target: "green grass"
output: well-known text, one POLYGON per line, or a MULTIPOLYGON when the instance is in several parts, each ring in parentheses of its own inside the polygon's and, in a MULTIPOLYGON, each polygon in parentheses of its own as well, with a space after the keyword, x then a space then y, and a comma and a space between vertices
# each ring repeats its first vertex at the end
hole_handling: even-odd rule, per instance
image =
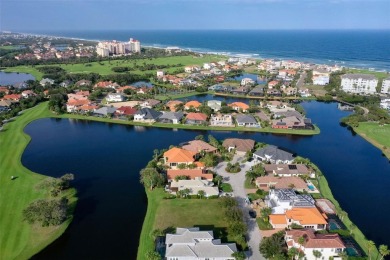
MULTIPOLYGON (((338 213, 342 211, 341 207, 337 200, 334 197, 331 191, 328 183, 325 177, 321 176, 319 179, 319 188, 323 197, 331 201, 335 206, 338 213)), ((364 235, 357 226, 355 229, 353 229, 354 238, 359 245, 368 256, 367 244, 367 240, 364 235)), ((347 216, 342 219, 342 221, 347 228, 349 228, 352 224, 353 223, 348 216, 347 216)), ((373 249, 371 252, 372 259, 376 259, 376 258, 379 254, 377 249, 373 249)))
POLYGON ((353 130, 365 139, 381 150, 390 160, 390 125, 387 125, 381 126, 377 123, 373 122, 361 122, 358 127, 354 127, 353 130))
POLYGON ((0 46, 0 49, 9 50, 17 49, 17 47, 15 46, 9 45, 7 46, 0 46))
POLYGON ((248 178, 246 178, 245 181, 244 185, 245 189, 253 189, 257 188, 255 184, 256 183, 251 183, 250 179, 248 178))
MULTIPOLYGON (((103 75, 116 74, 112 70, 113 67, 134 67, 135 62, 141 66, 145 63, 146 64, 165 65, 172 65, 181 64, 184 66, 165 69, 163 70, 167 72, 172 72, 187 65, 201 65, 206 62, 218 61, 224 58, 223 56, 213 55, 204 55, 203 57, 183 56, 164 57, 158 58, 148 59, 126 60, 112 60, 108 61, 84 63, 70 64, 59 64, 34 66, 20 66, 7 68, 5 71, 12 72, 17 72, 30 73, 39 80, 42 78, 43 74, 36 69, 42 66, 58 66, 64 69, 69 73, 96 73, 103 75)), ((157 70, 143 71, 136 70, 129 73, 132 73, 141 75, 147 73, 155 73, 157 70)))
POLYGON ((141 233, 138 250, 137 259, 142 260, 146 259, 145 256, 148 251, 154 250, 154 242, 151 235, 154 229, 159 229, 164 230, 179 227, 187 227, 198 226, 204 229, 211 229, 215 231, 215 236, 228 241, 231 239, 226 234, 227 223, 221 216, 221 210, 218 199, 163 199, 165 193, 161 187, 152 191, 146 190, 148 201, 148 206, 141 233))
MULTIPOLYGON (((0 134, 0 145, 1 149, 0 158, 0 210, 1 214, 0 223, 0 259, 27 259, 34 255, 56 239, 62 234, 70 223, 71 219, 68 220, 59 227, 47 227, 43 228, 38 225, 30 225, 23 221, 22 211, 33 201, 42 198, 49 198, 50 196, 46 190, 37 190, 35 186, 47 177, 30 171, 21 164, 21 157, 24 150, 27 145, 31 140, 29 136, 23 132, 24 127, 34 120, 52 116, 47 107, 47 103, 42 103, 34 108, 26 111, 14 121, 5 125, 3 130, 0 134), (11 176, 17 176, 16 180, 11 180, 11 176)), ((71 189, 66 195, 70 198, 72 203, 75 203, 75 190, 71 189)))

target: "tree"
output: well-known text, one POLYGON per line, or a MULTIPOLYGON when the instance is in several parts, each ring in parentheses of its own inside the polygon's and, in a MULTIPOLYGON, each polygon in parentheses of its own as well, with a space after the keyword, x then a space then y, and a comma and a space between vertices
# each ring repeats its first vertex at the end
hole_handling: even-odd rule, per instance
POLYGON ((208 140, 209 144, 217 148, 219 147, 219 141, 211 135, 208 135, 208 140))
POLYGON ((348 256, 346 251, 344 250, 342 251, 337 255, 342 258, 342 260, 348 259, 348 256))
POLYGON ((199 140, 204 141, 204 136, 203 135, 199 135, 195 137, 195 140, 199 140))
POLYGON ((165 232, 159 229, 155 229, 155 231, 154 229, 151 235, 154 241, 157 237, 161 236, 164 236, 165 234, 163 233, 165 232))
POLYGON ((206 167, 212 167, 217 165, 218 164, 218 160, 216 159, 218 159, 216 155, 211 153, 207 153, 204 157, 199 160, 204 163, 206 167))
POLYGON ((305 241, 305 238, 302 236, 298 238, 298 242, 300 246, 301 247, 302 247, 305 241))
POLYGON ((320 258, 321 258, 322 254, 321 252, 317 250, 313 250, 313 254, 315 258, 315 259, 320 258))
POLYGON ((251 170, 247 172, 246 175, 247 178, 251 180, 250 181, 251 183, 255 183, 253 182, 255 181, 258 176, 259 178, 258 174, 255 174, 257 173, 251 170))
POLYGON ((53 200, 45 200, 43 199, 32 202, 28 207, 23 210, 23 216, 24 220, 31 224, 37 222, 41 224, 41 226, 47 226, 54 225, 56 226, 62 224, 68 217, 68 199, 64 198, 53 200))
POLYGON ((149 187, 151 191, 155 187, 161 185, 164 183, 164 177, 154 168, 144 168, 146 169, 142 169, 140 173, 140 181, 145 187, 149 187))
POLYGON ((153 152, 155 161, 156 159, 157 161, 159 154, 159 150, 158 149, 154 149, 153 152))
POLYGON ((268 207, 264 207, 266 208, 262 208, 260 214, 261 212, 261 215, 264 221, 268 221, 269 215, 272 214, 272 208, 268 207))
POLYGON ((260 244, 259 249, 262 255, 267 259, 274 258, 275 256, 283 253, 284 239, 283 232, 279 232, 275 234, 274 234, 270 237, 263 238, 260 244))
POLYGON ((367 243, 367 248, 369 259, 371 260, 372 257, 371 254, 372 249, 376 248, 375 247, 375 242, 371 240, 368 240, 367 243))
POLYGON ((288 257, 289 257, 293 260, 295 259, 295 257, 298 253, 298 249, 294 247, 291 247, 288 251, 287 253, 288 257))
POLYGON ((161 257, 159 253, 155 251, 148 251, 146 254, 146 259, 149 260, 161 260, 161 257))
POLYGON ((379 252, 381 256, 380 260, 383 260, 385 256, 389 255, 390 254, 390 250, 389 250, 387 245, 380 245, 379 248, 379 252))
POLYGON ((245 253, 241 251, 236 251, 238 252, 234 252, 231 256, 233 257, 237 260, 245 260, 246 258, 246 257, 245 253))
POLYGON ((295 188, 295 184, 291 183, 287 186, 291 189, 294 189, 295 188))
POLYGON ((189 191, 191 190, 187 188, 181 191, 183 191, 183 196, 186 197, 190 194, 191 191, 189 191))
POLYGON ((200 198, 201 200, 205 195, 206 194, 204 190, 199 190, 197 194, 200 198))
POLYGON ((218 188, 219 187, 221 182, 223 181, 223 177, 220 175, 216 175, 214 179, 214 181, 218 182, 217 183, 218 188))

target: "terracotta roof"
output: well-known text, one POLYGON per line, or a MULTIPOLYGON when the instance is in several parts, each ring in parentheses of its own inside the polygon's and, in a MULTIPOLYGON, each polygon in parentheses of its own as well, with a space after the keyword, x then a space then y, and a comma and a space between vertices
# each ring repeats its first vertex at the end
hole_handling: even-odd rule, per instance
POLYGON ((186 176, 190 178, 191 179, 195 179, 196 177, 200 177, 203 179, 212 180, 213 178, 213 174, 209 174, 200 169, 185 169, 181 170, 179 169, 175 170, 169 169, 167 171, 167 178, 168 180, 172 180, 175 179, 176 176, 186 176))
POLYGON ((118 114, 127 115, 134 115, 137 111, 138 110, 129 106, 122 106, 116 110, 118 114))
POLYGON ((185 104, 186 109, 187 108, 190 108, 191 106, 195 108, 197 108, 203 104, 198 101, 194 100, 195 101, 190 101, 185 104))
POLYGON ((264 176, 256 178, 256 183, 257 185, 262 184, 267 184, 272 186, 276 189, 286 189, 290 188, 291 184, 293 184, 295 188, 295 189, 299 190, 308 189, 307 185, 304 180, 303 180, 299 177, 294 176, 288 177, 279 177, 271 175, 266 175, 268 176, 264 176))
POLYGON ((242 109, 245 110, 249 109, 249 106, 246 104, 242 102, 234 102, 230 104, 227 106, 233 107, 237 107, 242 109))
POLYGON ((4 95, 3 100, 18 100, 22 97, 21 96, 20 94, 7 94, 9 95, 4 95))
POLYGON ((269 219, 272 224, 285 224, 286 226, 287 222, 286 215, 284 214, 271 214, 270 216, 269 214, 269 219))
POLYGON ((265 164, 264 167, 266 173, 269 174, 307 174, 309 173, 309 169, 303 164, 265 164))
MULTIPOLYGON (((301 237, 305 237, 305 241, 303 245, 306 248, 346 248, 345 244, 343 242, 338 234, 314 234, 314 231, 310 229, 304 229, 302 230, 290 230, 286 231, 286 236, 291 236, 292 239, 287 241, 289 242, 293 242, 298 243, 298 239, 301 237)), ((291 248, 292 244, 292 243, 288 244, 291 248)))
POLYGON ((255 144, 255 141, 251 139, 245 139, 231 138, 227 138, 229 139, 225 139, 222 145, 226 148, 232 147, 236 147, 235 148, 237 151, 246 152, 253 149, 255 144))
POLYGON ((172 112, 176 112, 176 108, 175 106, 183 103, 182 101, 176 100, 171 100, 173 101, 169 101, 166 105, 172 112))
POLYGON ((320 213, 318 209, 313 207, 314 208, 294 208, 286 211, 286 216, 288 219, 292 219, 295 221, 299 221, 300 225, 319 224, 327 224, 326 218, 326 214, 325 216, 320 213))
POLYGON ((186 117, 186 119, 192 120, 203 121, 207 121, 207 115, 202 113, 188 113, 186 117))
POLYGON ((209 152, 213 152, 217 150, 218 149, 205 142, 201 140, 192 140, 194 141, 190 141, 181 147, 183 149, 197 153, 201 151, 209 152))
POLYGON ((175 147, 172 148, 164 153, 164 157, 167 158, 167 163, 176 163, 193 162, 195 161, 194 157, 196 153, 179 148, 175 147))

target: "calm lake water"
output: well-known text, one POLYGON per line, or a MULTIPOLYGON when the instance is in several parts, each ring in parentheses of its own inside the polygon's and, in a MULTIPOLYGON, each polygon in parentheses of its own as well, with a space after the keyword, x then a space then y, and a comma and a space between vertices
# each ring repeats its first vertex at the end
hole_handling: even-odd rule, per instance
POLYGON ((5 72, 0 71, 0 85, 12 85, 16 83, 24 82, 28 80, 35 80, 35 79, 31 74, 23 73, 5 72))
POLYGON ((64 235, 37 255, 33 259, 136 259, 138 241, 147 205, 146 197, 143 187, 139 182, 139 172, 152 157, 154 148, 160 149, 189 140, 200 134, 211 134, 220 139, 231 137, 250 138, 263 142, 283 147, 311 160, 318 165, 326 176, 335 197, 351 218, 367 237, 379 244, 385 243, 390 245, 389 233, 390 227, 382 224, 388 221, 390 213, 390 162, 382 155, 381 151, 339 124, 339 120, 350 112, 338 111, 336 103, 302 102, 308 116, 322 129, 320 135, 306 137, 298 136, 255 133, 216 132, 162 129, 128 126, 76 120, 58 119, 40 119, 28 125, 24 131, 33 138, 22 156, 22 163, 33 171, 56 177, 70 172, 75 174, 74 186, 78 189, 79 202, 76 209, 74 220, 64 235))

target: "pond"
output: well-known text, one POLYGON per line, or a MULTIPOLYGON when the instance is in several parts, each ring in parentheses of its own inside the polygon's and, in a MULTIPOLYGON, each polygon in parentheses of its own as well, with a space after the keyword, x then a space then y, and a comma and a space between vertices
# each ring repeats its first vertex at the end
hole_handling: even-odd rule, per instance
POLYGON ((244 78, 249 78, 257 82, 257 84, 266 84, 267 82, 267 78, 259 76, 259 75, 248 73, 247 73, 242 74, 242 75, 230 78, 230 79, 240 81, 244 78))
POLYGON ((18 83, 24 82, 28 80, 35 80, 35 77, 30 74, 24 73, 6 72, 0 71, 0 85, 12 85, 18 83))
POLYGON ((32 138, 22 157, 22 163, 30 170, 51 176, 58 177, 66 173, 74 173, 76 178, 74 184, 78 191, 79 201, 76 208, 74 220, 64 235, 32 259, 136 259, 138 241, 146 210, 147 202, 143 186, 139 182, 139 172, 152 157, 154 148, 161 149, 190 140, 199 134, 212 135, 219 139, 231 137, 251 138, 261 142, 272 144, 295 152, 299 155, 309 158, 318 165, 326 177, 334 195, 349 216, 368 238, 379 244, 390 244, 389 233, 390 227, 381 223, 387 223, 390 212, 390 164, 378 149, 339 124, 339 120, 351 112, 337 110, 337 103, 303 102, 307 115, 317 123, 321 130, 321 134, 314 136, 301 136, 254 133, 178 130, 144 127, 138 127, 65 119, 40 119, 29 124, 25 130, 32 138))

